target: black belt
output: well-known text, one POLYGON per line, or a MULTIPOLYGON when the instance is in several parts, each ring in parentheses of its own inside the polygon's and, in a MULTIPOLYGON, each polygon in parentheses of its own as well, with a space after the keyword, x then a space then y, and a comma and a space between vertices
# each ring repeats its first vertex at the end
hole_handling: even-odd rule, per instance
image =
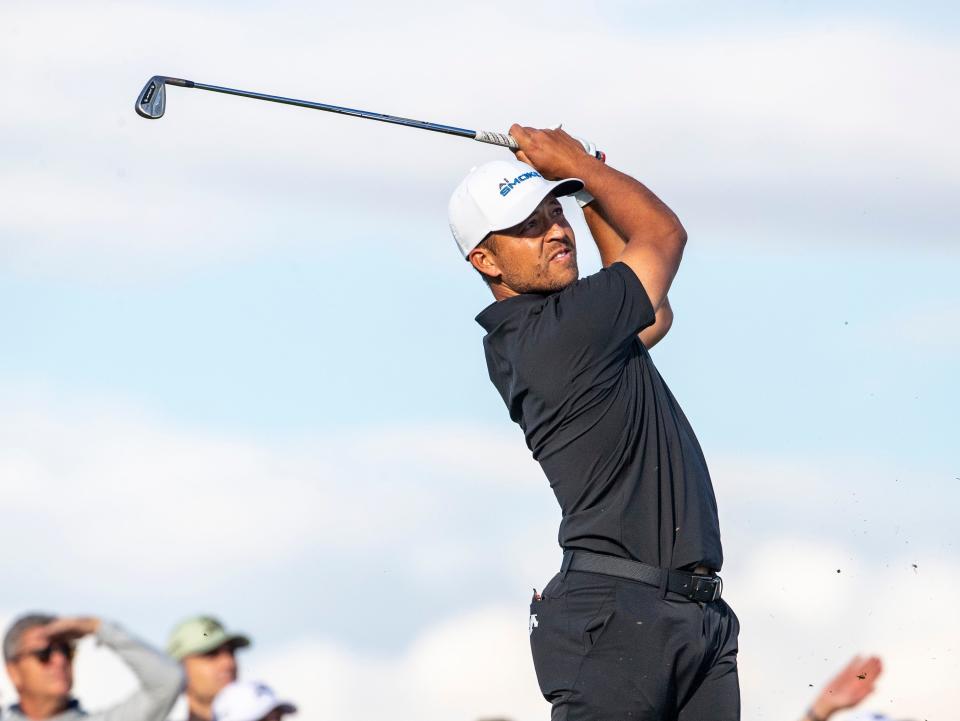
POLYGON ((580 550, 566 550, 561 570, 579 571, 597 573, 638 581, 660 588, 666 573, 666 589, 694 601, 707 603, 721 599, 722 581, 718 576, 694 574, 682 571, 662 569, 640 562, 603 554, 580 550))

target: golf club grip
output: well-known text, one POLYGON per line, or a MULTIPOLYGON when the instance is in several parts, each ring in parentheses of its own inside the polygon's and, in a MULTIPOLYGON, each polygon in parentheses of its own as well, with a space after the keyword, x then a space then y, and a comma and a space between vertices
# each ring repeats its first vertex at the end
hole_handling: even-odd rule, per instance
POLYGON ((475 140, 508 148, 514 151, 520 149, 515 139, 508 134, 500 133, 491 131, 477 130, 475 136, 475 140))
MULTIPOLYGON (((514 151, 518 150, 519 146, 514 138, 508 134, 500 133, 491 131, 477 130, 475 136, 475 140, 508 148, 514 151)), ((584 148, 587 153, 591 154, 598 159, 605 162, 606 157, 604 152, 596 148, 592 143, 583 140, 579 138, 575 138, 584 148)))

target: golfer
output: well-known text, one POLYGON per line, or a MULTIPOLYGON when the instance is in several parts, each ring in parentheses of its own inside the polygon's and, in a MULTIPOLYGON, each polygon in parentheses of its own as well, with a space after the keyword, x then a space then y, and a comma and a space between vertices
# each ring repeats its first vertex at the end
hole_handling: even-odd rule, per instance
POLYGON ((680 262, 687 235, 674 213, 641 183, 585 153, 579 142, 561 130, 540 130, 514 125, 509 132, 518 141, 517 161, 494 161, 474 169, 453 192, 449 207, 450 228, 464 256, 487 283, 496 300, 476 318, 485 331, 484 345, 489 375, 547 477, 563 511, 558 538, 564 552, 560 572, 532 599, 529 632, 540 690, 552 706, 552 721, 727 721, 739 718, 739 689, 736 660, 739 623, 729 606, 720 599, 722 554, 716 502, 705 460, 692 428, 647 353, 668 331, 673 317, 667 294, 680 262), (575 194, 600 253, 603 270, 579 280, 575 238, 557 196, 575 194))

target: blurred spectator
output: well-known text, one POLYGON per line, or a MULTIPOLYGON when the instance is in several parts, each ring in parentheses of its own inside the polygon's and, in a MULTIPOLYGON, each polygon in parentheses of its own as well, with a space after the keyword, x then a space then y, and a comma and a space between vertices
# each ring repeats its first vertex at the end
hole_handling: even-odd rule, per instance
POLYGON ((6 718, 14 721, 50 719, 56 717, 57 721, 69 721, 83 718, 89 721, 161 721, 169 711, 182 688, 183 677, 181 669, 166 656, 130 636, 116 625, 94 618, 58 618, 51 615, 32 613, 20 617, 9 628, 4 636, 3 647, 7 672, 19 696, 19 702, 11 707, 6 718), (73 660, 76 640, 87 635, 94 635, 98 641, 118 654, 139 680, 141 689, 119 704, 104 711, 88 715, 71 695, 73 680, 73 660))
POLYGON ((873 691, 878 677, 882 671, 881 659, 875 656, 864 659, 856 655, 843 670, 827 683, 803 717, 803 721, 827 721, 835 712, 851 708, 857 705, 873 691))
POLYGON ((280 721, 286 715, 298 712, 292 703, 279 701, 272 689, 264 684, 253 682, 234 682, 225 687, 217 696, 213 703, 214 721, 280 721))
POLYGON ((238 668, 235 656, 236 649, 249 646, 251 642, 247 635, 228 632, 218 620, 209 616, 198 616, 186 620, 177 625, 170 634, 167 649, 171 656, 182 663, 186 676, 185 703, 176 709, 170 718, 180 721, 211 721, 213 714, 212 704, 215 697, 225 686, 237 680, 238 668))

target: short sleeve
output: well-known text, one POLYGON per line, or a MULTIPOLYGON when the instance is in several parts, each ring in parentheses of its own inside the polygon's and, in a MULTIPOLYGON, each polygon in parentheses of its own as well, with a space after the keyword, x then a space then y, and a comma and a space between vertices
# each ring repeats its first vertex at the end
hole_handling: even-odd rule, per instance
POLYGON ((618 262, 572 284, 551 298, 550 310, 554 313, 561 339, 574 344, 589 344, 598 350, 620 346, 635 339, 638 333, 655 322, 655 311, 643 286, 632 269, 623 263, 618 262))
POLYGON ((609 386, 620 377, 620 370, 641 352, 642 346, 637 338, 639 331, 655 322, 655 312, 640 281, 627 265, 616 263, 594 274, 581 279, 545 299, 530 315, 523 327, 523 337, 517 363, 534 396, 547 405, 553 402, 570 402, 609 386))

